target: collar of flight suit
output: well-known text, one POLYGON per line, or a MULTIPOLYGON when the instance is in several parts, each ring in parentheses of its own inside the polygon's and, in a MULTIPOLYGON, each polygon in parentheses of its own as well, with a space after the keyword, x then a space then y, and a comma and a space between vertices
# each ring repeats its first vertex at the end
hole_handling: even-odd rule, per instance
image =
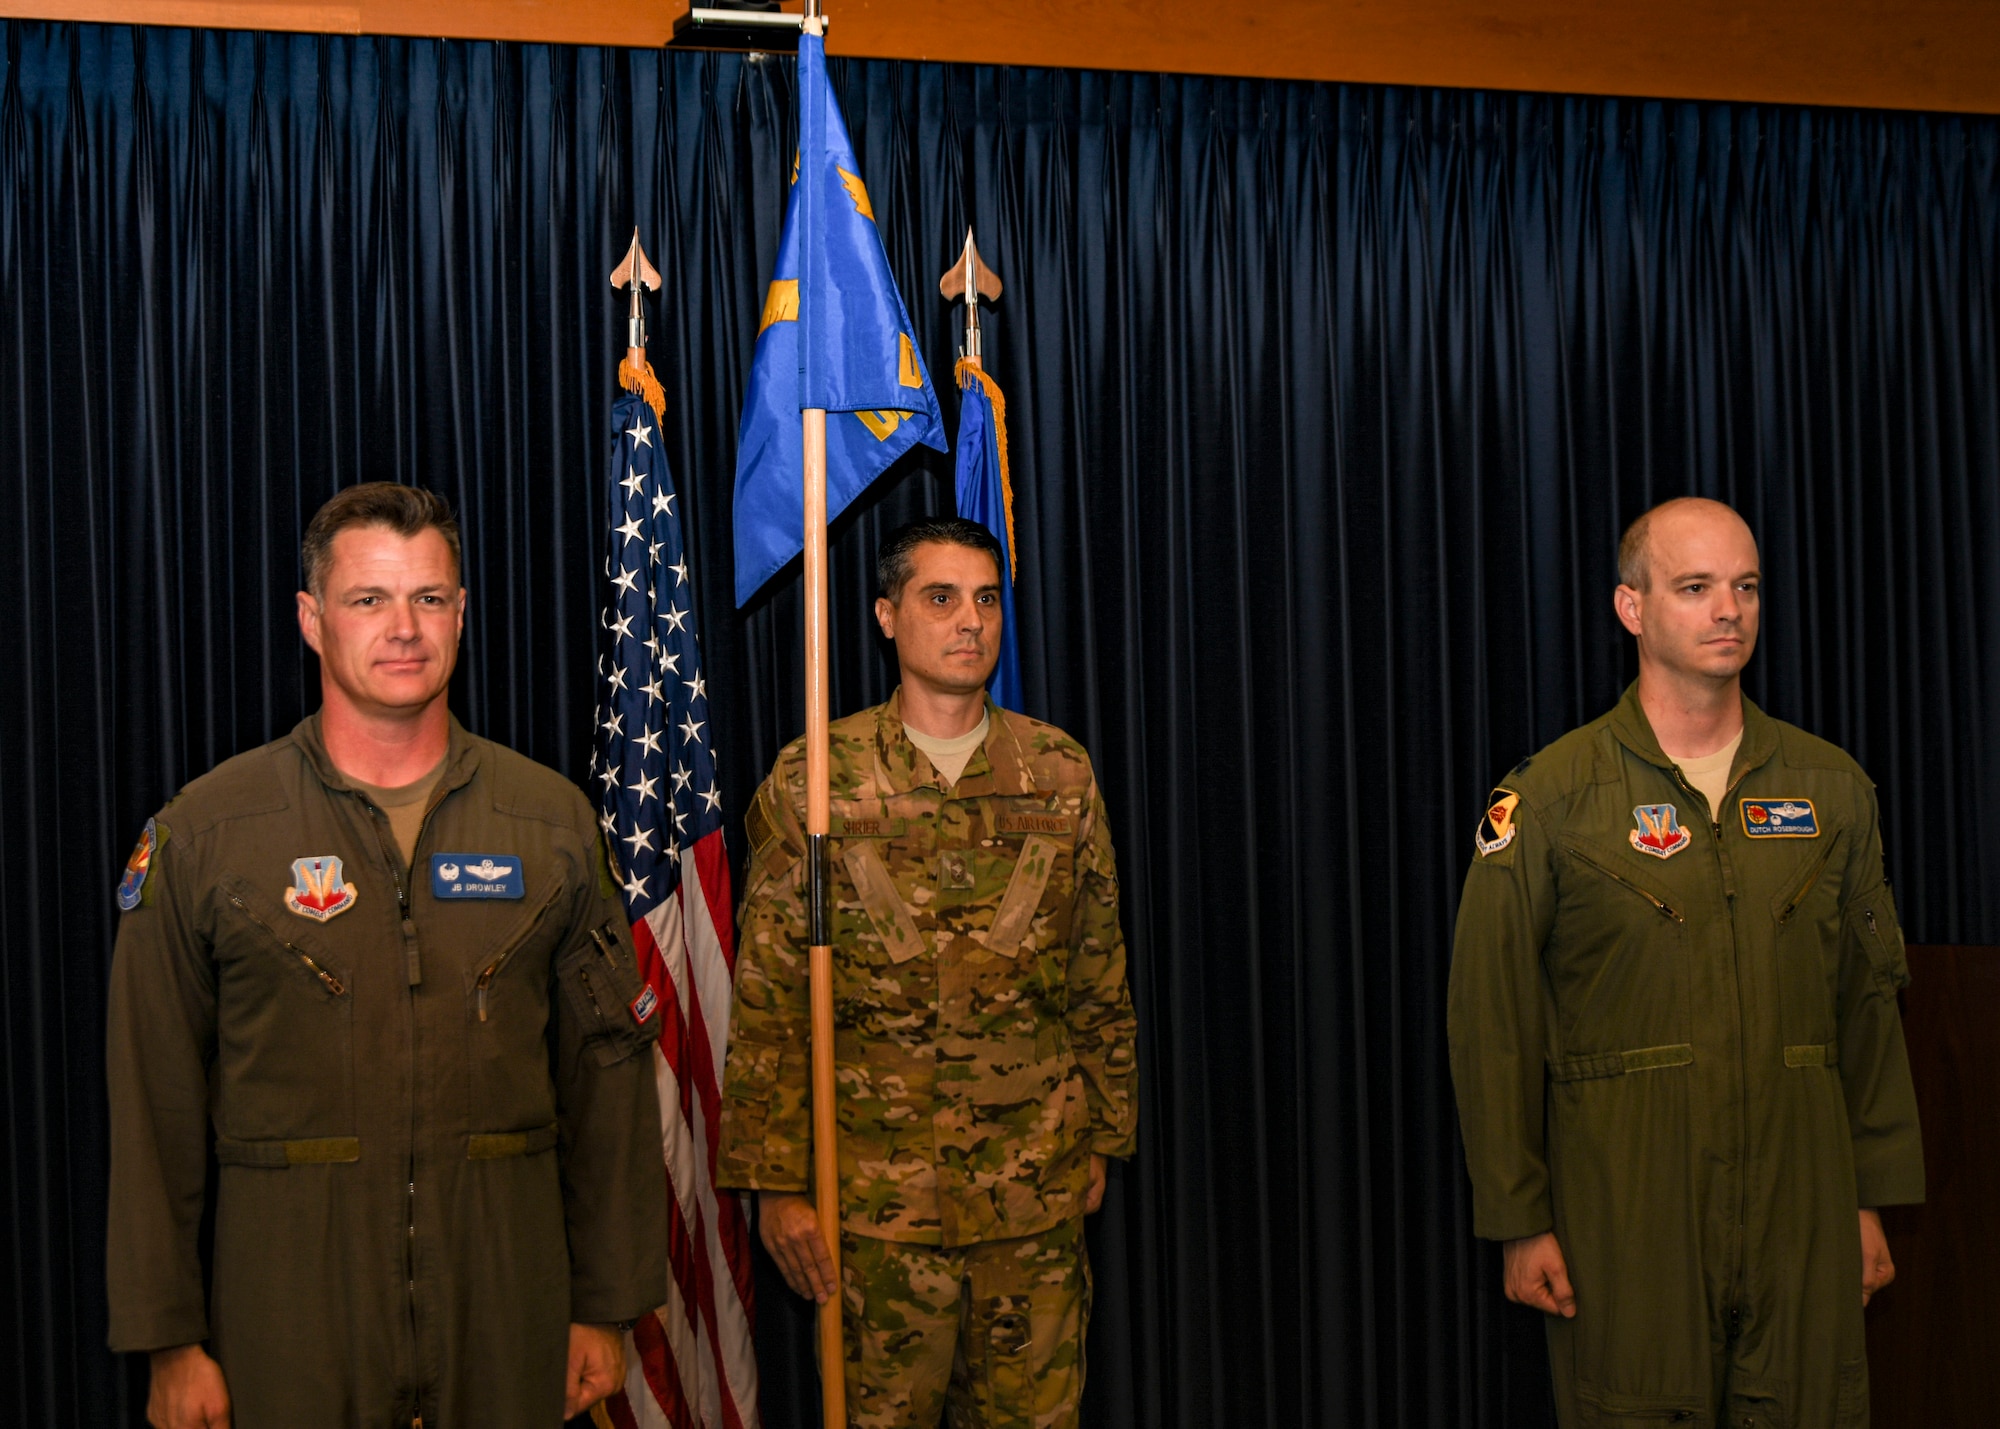
MULTIPOLYGON (((1637 757, 1672 775, 1678 769, 1678 762, 1664 753, 1641 704, 1636 679, 1628 688, 1609 716, 1608 727, 1615 738, 1637 757)), ((1729 774, 1728 787, 1733 789, 1744 775, 1769 761, 1777 752, 1779 744, 1778 723, 1765 714, 1746 696, 1742 696, 1743 735, 1729 774)))
MULTIPOLYGON (((479 765, 479 748, 455 717, 448 715, 448 744, 443 773, 431 797, 431 808, 445 797, 470 782, 479 765)), ((339 792, 360 793, 333 762, 324 745, 320 722, 320 712, 316 711, 299 722, 292 732, 293 740, 305 754, 316 775, 328 789, 339 792)))
MULTIPOLYGON (((1023 795, 1036 793, 1036 785, 1016 731, 989 695, 984 702, 989 731, 949 791, 952 798, 973 798, 991 795, 1023 795)), ((920 787, 944 788, 940 777, 928 757, 905 733, 899 687, 877 713, 877 773, 886 792, 905 793, 920 787)))

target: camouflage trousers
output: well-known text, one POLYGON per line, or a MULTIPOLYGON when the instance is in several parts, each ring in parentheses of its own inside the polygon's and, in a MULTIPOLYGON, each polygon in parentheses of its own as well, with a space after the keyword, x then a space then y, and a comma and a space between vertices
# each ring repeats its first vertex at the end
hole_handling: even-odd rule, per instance
POLYGON ((853 1429, 931 1429, 945 1421, 954 1429, 1065 1429, 1075 1425, 1084 1376, 1084 1340, 1092 1288, 1082 1221, 1077 1219, 1035 1236, 950 1248, 887 1241, 842 1232, 841 1280, 845 1312, 848 1422, 853 1429))

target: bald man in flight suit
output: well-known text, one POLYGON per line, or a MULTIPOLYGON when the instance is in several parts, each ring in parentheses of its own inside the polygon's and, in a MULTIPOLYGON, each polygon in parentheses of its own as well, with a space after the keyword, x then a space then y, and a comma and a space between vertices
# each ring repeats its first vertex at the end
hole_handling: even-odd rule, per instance
POLYGON ((1678 1423, 1746 1429, 1856 1429, 1869 1421, 1862 1307, 1895 1273, 1875 1207, 1923 1199, 1923 1155, 1895 993, 1909 981, 1895 907, 1885 876, 1874 786, 1842 750, 1761 712, 1740 690, 1759 630, 1759 551, 1748 526, 1720 502, 1682 498, 1642 515, 1622 542, 1615 610, 1638 644, 1639 679, 1612 711, 1520 763, 1490 795, 1460 908, 1448 1002, 1451 1060, 1474 1195, 1475 1234, 1503 1242, 1505 1294, 1545 1312, 1559 1415, 1563 1428, 1678 1423))

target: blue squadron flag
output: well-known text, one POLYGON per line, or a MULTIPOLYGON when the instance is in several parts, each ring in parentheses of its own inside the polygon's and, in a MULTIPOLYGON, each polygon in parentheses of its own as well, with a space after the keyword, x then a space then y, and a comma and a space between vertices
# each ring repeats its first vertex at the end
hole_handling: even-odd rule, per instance
POLYGON ((988 691, 997 705, 1024 713, 1015 615, 1014 580, 1017 569, 1013 524, 1013 500, 1008 466, 1004 398, 996 382, 974 360, 960 360, 957 371, 962 397, 956 464, 956 497, 959 516, 984 525, 997 539, 1002 550, 1001 597, 1003 620, 1001 648, 988 691))
POLYGON ((799 44, 800 143, 773 276, 763 309, 739 436, 734 505, 736 597, 741 606, 803 546, 803 409, 827 410, 827 507, 830 521, 901 454, 917 443, 948 451, 937 400, 895 282, 837 101, 827 78, 822 39, 806 33, 799 44))

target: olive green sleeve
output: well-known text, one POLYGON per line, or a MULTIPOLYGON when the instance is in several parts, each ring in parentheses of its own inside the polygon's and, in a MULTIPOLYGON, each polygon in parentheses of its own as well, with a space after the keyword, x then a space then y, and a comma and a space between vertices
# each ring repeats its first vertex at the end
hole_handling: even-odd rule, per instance
POLYGON ((108 1002, 107 1075, 110 1104, 110 1185, 107 1245, 110 1348, 120 1351, 147 1351, 198 1342, 207 1336, 205 1293, 197 1240, 205 1201, 209 1126, 207 1075, 216 1050, 216 981, 192 886, 188 844, 167 836, 155 851, 140 905, 121 916, 112 963, 108 1002))
POLYGON ((1086 800, 1075 857, 1076 883, 1068 974, 1068 1005, 1065 1017, 1071 1049, 1084 1080, 1090 1119, 1090 1148, 1094 1153, 1127 1158, 1136 1150, 1137 1112, 1137 1021, 1128 986, 1125 947, 1120 924, 1114 849, 1101 795, 1093 777, 1086 800))
POLYGON ((1896 995, 1910 981, 1902 933, 1884 871, 1875 795, 1869 790, 1864 823, 1849 853, 1841 928, 1838 998, 1838 1055, 1850 1126, 1859 1206, 1868 1208, 1922 1202, 1925 1194, 1925 1176, 1917 1110, 1896 995))
POLYGON ((1473 1197, 1473 1233, 1489 1240, 1508 1240, 1542 1233, 1553 1225, 1544 1125, 1547 994, 1540 955, 1553 920, 1555 895, 1549 839, 1540 820, 1524 799, 1513 813, 1513 836, 1502 849, 1476 855, 1462 891, 1449 979, 1447 1018, 1450 1062, 1473 1197))
POLYGON ((811 1139, 809 964, 808 927, 802 874, 806 843, 799 811, 785 795, 787 763, 783 758, 758 793, 745 822, 752 853, 739 921, 739 938, 730 1031, 724 1076, 717 1173, 720 1186, 798 1192, 808 1189, 811 1139))
MULTIPOLYGON (((571 1320, 604 1325, 636 1318, 667 1302, 666 1186, 661 1159, 661 1131, 653 1052, 666 1008, 647 1003, 624 907, 610 881, 585 868, 556 963, 556 1057, 561 1183, 571 1264, 571 1320)), ((604 857, 592 830, 577 832, 596 860, 604 857)))

